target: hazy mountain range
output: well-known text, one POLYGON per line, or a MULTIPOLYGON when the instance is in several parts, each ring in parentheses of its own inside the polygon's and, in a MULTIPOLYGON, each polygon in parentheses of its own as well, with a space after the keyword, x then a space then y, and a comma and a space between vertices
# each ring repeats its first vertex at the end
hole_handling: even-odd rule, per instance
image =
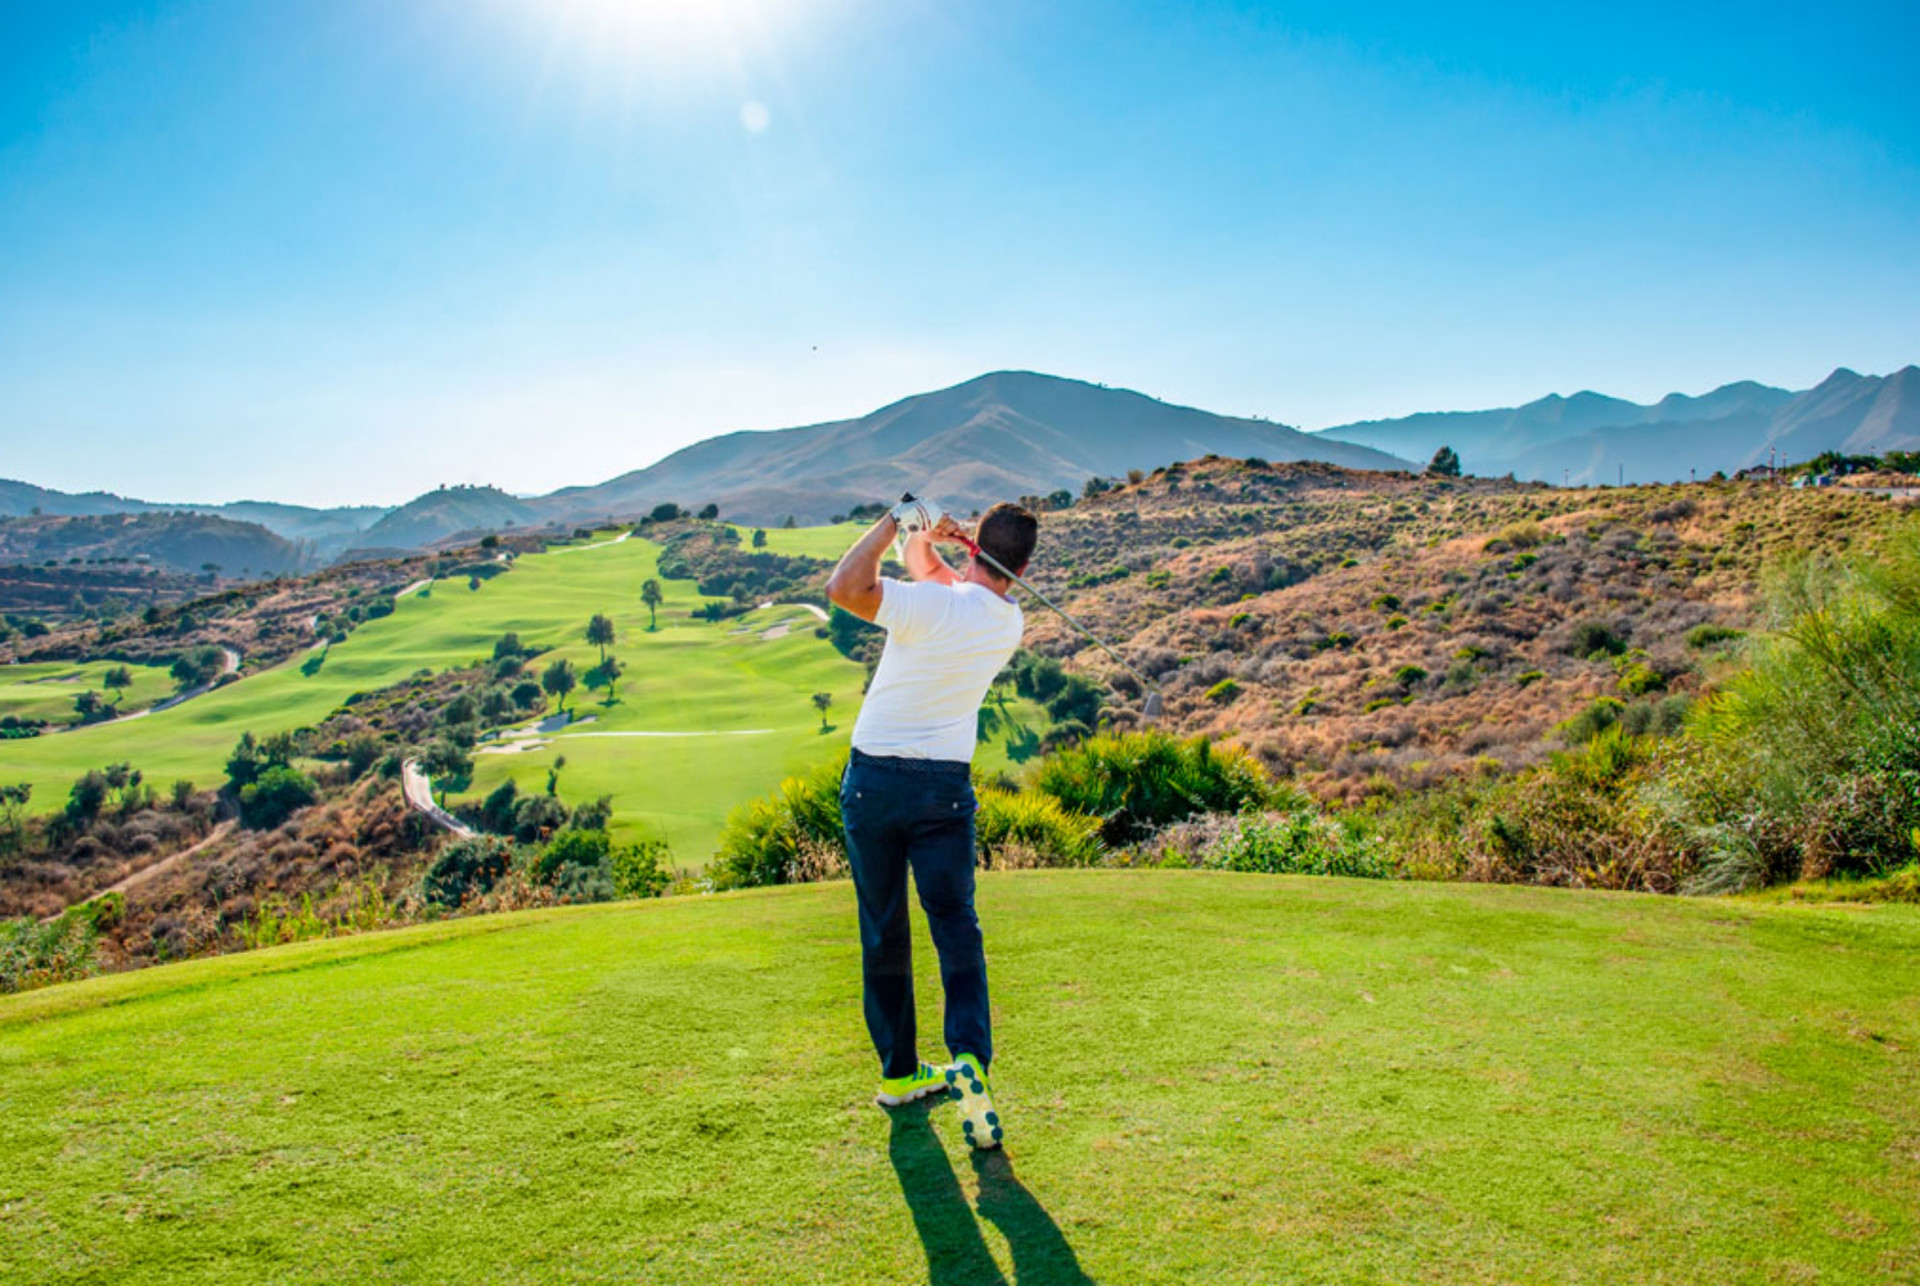
MULTIPOLYGON (((780 430, 736 432, 709 439, 603 483, 520 497, 492 487, 441 487, 397 508, 362 506, 325 509, 250 501, 218 505, 157 503, 102 493, 71 494, 0 480, 0 523, 24 517, 184 514, 216 519, 225 557, 209 558, 207 533, 186 525, 129 524, 126 535, 145 557, 195 570, 201 561, 281 570, 292 546, 309 565, 350 554, 417 549, 489 531, 551 527, 636 517, 667 501, 697 508, 713 502, 727 518, 749 523, 819 522, 854 506, 917 490, 962 513, 1007 497, 1079 489, 1089 476, 1114 476, 1209 454, 1276 461, 1318 460, 1360 469, 1417 470, 1441 444, 1455 448, 1469 473, 1582 483, 1673 481, 1781 458, 1801 461, 1830 448, 1856 454, 1920 449, 1920 368, 1911 366, 1882 378, 1840 369, 1815 388, 1798 392, 1742 381, 1696 397, 1676 393, 1647 406, 1587 391, 1496 410, 1431 413, 1344 425, 1311 434, 1264 420, 1223 416, 1115 388, 1028 372, 1000 372, 897 402, 859 418, 780 430), (242 549, 229 523, 258 531, 257 550, 242 549)), ((112 526, 19 521, 0 548, 17 558, 115 555, 112 526)))
POLYGON ((1675 393, 1647 406, 1591 392, 1546 397, 1519 407, 1481 411, 1424 413, 1393 420, 1367 421, 1325 429, 1316 437, 1366 445, 1425 462, 1440 445, 1453 446, 1469 473, 1561 483, 1669 482, 1766 463, 1776 454, 1781 462, 1801 462, 1831 449, 1854 455, 1920 449, 1920 368, 1911 365, 1886 377, 1864 376, 1842 367, 1813 389, 1796 392, 1747 381, 1729 384, 1697 398, 1675 393))

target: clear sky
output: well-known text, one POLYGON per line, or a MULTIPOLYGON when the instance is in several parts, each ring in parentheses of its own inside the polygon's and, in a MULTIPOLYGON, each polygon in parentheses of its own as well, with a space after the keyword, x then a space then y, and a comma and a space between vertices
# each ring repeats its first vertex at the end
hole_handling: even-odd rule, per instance
POLYGON ((836 419, 997 368, 1039 369, 1310 428, 1418 410, 1481 407, 1590 388, 1642 400, 1746 378, 1805 388, 1839 364, 1878 374, 1920 359, 1920 8, 1902 3, 1278 4, 989 0, 0 0, 0 476, 163 499, 397 502, 441 482, 490 482, 524 493, 606 478, 712 433, 836 419))

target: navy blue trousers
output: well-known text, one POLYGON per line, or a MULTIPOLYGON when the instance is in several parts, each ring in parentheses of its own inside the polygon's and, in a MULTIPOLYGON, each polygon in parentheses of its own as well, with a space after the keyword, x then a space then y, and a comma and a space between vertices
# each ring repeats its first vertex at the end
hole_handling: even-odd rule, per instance
POLYGON ((865 1017, 885 1077, 913 1074, 919 1062, 907 894, 909 870, 938 955, 945 998, 945 1040, 952 1058, 972 1053, 985 1068, 992 1057, 988 991, 982 937, 974 907, 974 797, 967 763, 868 756, 855 749, 842 782, 841 803, 857 900, 862 953, 865 1017))

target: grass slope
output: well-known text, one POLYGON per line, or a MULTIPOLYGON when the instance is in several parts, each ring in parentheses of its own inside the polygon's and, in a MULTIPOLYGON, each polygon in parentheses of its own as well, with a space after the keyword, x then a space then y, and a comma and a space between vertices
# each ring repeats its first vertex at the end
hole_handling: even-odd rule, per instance
MULTIPOLYGON (((712 1282, 1638 1282, 1913 1281, 1920 1272, 1920 1004, 1910 984, 1920 918, 1907 909, 1816 910, 1520 889, 1144 872, 1049 872, 985 877, 982 887, 1001 1046, 996 1088, 1012 1134, 1005 1156, 969 1158, 949 1104, 887 1117, 868 1103, 874 1075, 861 1024, 850 887, 842 884, 469 920, 107 977, 0 1001, 0 1256, 11 1282, 597 1281, 712 1282)), ((930 1028, 936 974, 924 937, 916 959, 930 1028)))
POLYGON ((118 695, 104 685, 104 676, 119 663, 108 661, 16 664, 0 667, 0 716, 12 715, 25 720, 40 720, 62 725, 78 722, 73 702, 82 693, 91 689, 126 713, 133 713, 173 694, 175 687, 166 666, 128 665, 134 683, 118 695))

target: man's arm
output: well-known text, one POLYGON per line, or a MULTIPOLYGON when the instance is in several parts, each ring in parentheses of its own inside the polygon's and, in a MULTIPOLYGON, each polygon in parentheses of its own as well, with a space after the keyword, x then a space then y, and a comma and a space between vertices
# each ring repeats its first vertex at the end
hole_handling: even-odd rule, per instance
POLYGON ((916 531, 906 541, 905 558, 908 571, 916 581, 936 583, 950 586, 959 582, 960 578, 936 551, 936 532, 916 531))
POLYGON ((896 520, 889 514, 880 518, 842 557, 827 582, 827 594, 832 603, 865 621, 872 622, 880 607, 882 595, 879 572, 881 561, 897 530, 896 520))

